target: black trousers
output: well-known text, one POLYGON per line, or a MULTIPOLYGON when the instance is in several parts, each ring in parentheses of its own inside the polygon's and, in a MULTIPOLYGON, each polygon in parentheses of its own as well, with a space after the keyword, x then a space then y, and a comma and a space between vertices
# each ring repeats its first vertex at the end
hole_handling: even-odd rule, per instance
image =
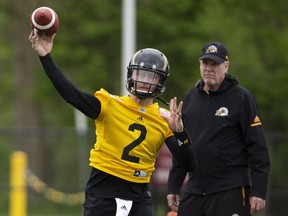
POLYGON ((251 216, 250 212, 250 208, 249 195, 250 194, 249 187, 241 187, 229 190, 215 193, 208 195, 193 195, 185 192, 181 198, 178 210, 178 216, 251 216))
MULTIPOLYGON (((84 216, 115 216, 116 214, 116 209, 117 207, 115 198, 106 198, 94 196, 90 194, 90 195, 86 193, 85 200, 85 202, 83 206, 84 208, 84 216)), ((152 202, 151 198, 150 200, 146 199, 146 200, 137 201, 133 201, 132 206, 132 207, 128 216, 153 216, 154 214, 153 209, 152 202)))

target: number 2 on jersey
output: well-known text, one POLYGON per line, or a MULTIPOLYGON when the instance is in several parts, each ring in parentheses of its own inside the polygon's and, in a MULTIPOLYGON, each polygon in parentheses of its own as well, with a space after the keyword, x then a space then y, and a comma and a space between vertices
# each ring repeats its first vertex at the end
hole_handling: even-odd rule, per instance
POLYGON ((135 132, 133 131, 137 130, 141 132, 140 133, 139 137, 124 148, 121 159, 129 161, 135 163, 139 163, 140 159, 139 157, 129 155, 130 151, 140 144, 146 137, 147 131, 145 127, 145 126, 135 123, 134 123, 129 126, 129 131, 135 132))

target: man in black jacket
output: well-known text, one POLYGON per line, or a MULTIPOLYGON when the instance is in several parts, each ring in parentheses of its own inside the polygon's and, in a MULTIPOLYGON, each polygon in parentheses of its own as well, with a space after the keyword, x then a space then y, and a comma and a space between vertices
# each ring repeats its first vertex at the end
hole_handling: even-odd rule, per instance
POLYGON ((198 161, 195 171, 189 173, 189 179, 180 201, 180 188, 186 176, 187 172, 178 163, 174 161, 169 177, 167 198, 169 207, 178 211, 178 216, 247 216, 258 212, 265 207, 270 164, 268 150, 263 132, 260 114, 255 100, 250 92, 238 84, 237 79, 228 73, 229 63, 228 51, 225 45, 219 42, 213 41, 204 45, 200 58, 200 71, 202 79, 195 88, 191 89, 183 99, 182 118, 195 149, 198 161))

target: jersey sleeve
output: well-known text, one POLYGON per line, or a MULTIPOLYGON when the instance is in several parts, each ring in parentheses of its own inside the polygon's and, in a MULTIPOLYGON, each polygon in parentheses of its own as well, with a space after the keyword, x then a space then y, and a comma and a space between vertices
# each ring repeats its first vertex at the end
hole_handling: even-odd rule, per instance
POLYGON ((171 152, 173 156, 172 161, 172 167, 169 172, 168 183, 168 193, 171 194, 180 194, 180 190, 186 177, 187 173, 193 171, 197 165, 197 158, 194 149, 187 132, 184 130, 183 132, 179 133, 174 132, 174 136, 171 137, 166 140, 166 144, 171 152))
POLYGON ((187 171, 179 161, 173 157, 172 162, 172 167, 169 172, 168 181, 168 194, 180 194, 180 191, 187 174, 187 171))
POLYGON ((51 55, 47 54, 46 56, 40 58, 40 60, 45 72, 58 92, 65 101, 73 106, 87 116, 93 119, 97 118, 101 110, 101 104, 99 100, 94 95, 83 92, 79 90, 67 79, 53 60, 51 55))
POLYGON ((188 171, 192 171, 195 169, 197 162, 195 151, 186 131, 182 131, 184 132, 178 133, 174 132, 175 135, 170 137, 166 140, 166 144, 168 148, 172 154, 172 155, 175 161, 176 159, 180 165, 188 171))

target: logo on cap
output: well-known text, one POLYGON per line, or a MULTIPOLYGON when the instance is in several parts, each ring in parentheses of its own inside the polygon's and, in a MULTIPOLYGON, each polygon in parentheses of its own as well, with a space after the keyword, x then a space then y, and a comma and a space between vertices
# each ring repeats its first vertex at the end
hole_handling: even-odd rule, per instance
POLYGON ((206 54, 209 53, 217 53, 218 51, 217 47, 214 45, 209 46, 206 50, 206 54))

